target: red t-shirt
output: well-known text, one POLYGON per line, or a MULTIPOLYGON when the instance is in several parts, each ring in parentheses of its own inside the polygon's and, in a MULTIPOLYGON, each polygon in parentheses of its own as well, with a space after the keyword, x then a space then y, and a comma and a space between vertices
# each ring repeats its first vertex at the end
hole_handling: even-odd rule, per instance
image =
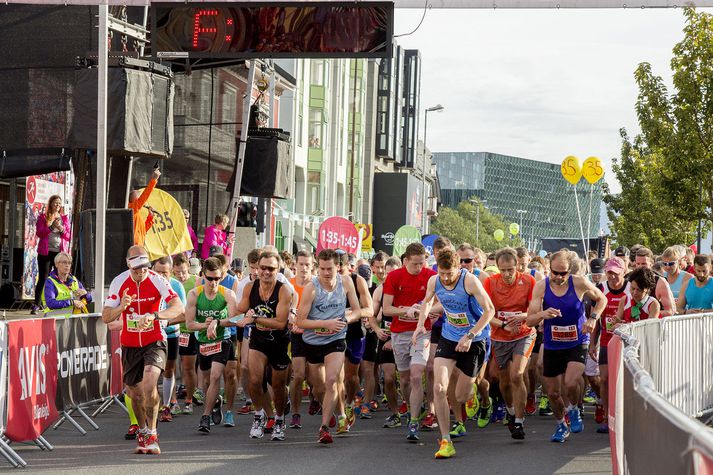
MULTIPOLYGON (((501 274, 491 275, 484 283, 484 288, 490 297, 495 308, 495 317, 506 322, 516 314, 527 313, 536 281, 530 274, 524 274, 517 272, 513 284, 509 285, 504 282, 501 274)), ((528 326, 523 322, 519 325, 520 332, 513 334, 499 327, 491 329, 491 340, 505 342, 518 340, 534 333, 535 329, 528 326)))
MULTIPOLYGON (((393 307, 408 307, 420 302, 425 298, 428 281, 430 277, 437 274, 431 268, 424 267, 419 274, 413 275, 408 272, 404 266, 393 271, 387 275, 383 291, 384 295, 389 295, 393 296, 393 307)), ((411 319, 405 316, 393 317, 391 328, 391 333, 398 333, 410 331, 415 331, 419 318, 411 319)), ((427 330, 430 330, 431 324, 430 319, 426 319, 425 325, 427 330)))
POLYGON ((608 282, 604 282, 601 289, 607 299, 607 304, 603 313, 600 318, 600 347, 606 347, 613 336, 613 329, 620 301, 629 295, 629 282, 626 282, 623 288, 617 290, 613 290, 609 288, 608 282))

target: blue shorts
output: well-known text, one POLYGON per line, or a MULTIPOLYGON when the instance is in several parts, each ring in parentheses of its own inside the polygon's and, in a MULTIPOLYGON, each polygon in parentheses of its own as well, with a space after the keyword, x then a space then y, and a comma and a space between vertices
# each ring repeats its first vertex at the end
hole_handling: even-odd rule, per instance
POLYGON ((355 365, 359 365, 364 355, 365 345, 365 338, 359 338, 361 339, 347 340, 346 343, 346 350, 345 355, 349 362, 355 365))

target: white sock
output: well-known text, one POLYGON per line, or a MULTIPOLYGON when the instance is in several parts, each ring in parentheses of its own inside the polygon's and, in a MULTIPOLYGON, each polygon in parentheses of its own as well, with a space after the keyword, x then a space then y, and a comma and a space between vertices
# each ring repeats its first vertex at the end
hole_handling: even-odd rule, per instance
POLYGON ((169 406, 171 401, 171 397, 175 384, 175 375, 169 378, 165 376, 163 378, 163 382, 162 389, 164 405, 169 406))
POLYGON ((516 423, 523 424, 524 422, 524 418, 515 418, 515 423, 518 424, 516 423))
POLYGON ((568 411, 568 412, 577 408, 577 407, 571 404, 567 406, 566 411, 568 411))
POLYGON ((514 407, 507 407, 507 410, 508 414, 512 416, 515 415, 514 407))

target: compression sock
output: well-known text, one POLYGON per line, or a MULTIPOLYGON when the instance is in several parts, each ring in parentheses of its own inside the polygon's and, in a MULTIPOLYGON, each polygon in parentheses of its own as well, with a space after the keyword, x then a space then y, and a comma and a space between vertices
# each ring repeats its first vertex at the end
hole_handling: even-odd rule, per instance
POLYGON ((162 391, 163 395, 164 406, 168 406, 170 405, 172 393, 175 385, 175 375, 171 376, 173 377, 168 378, 164 376, 163 379, 162 391))
POLYGON ((127 395, 125 395, 125 404, 127 408, 129 417, 130 419, 130 423, 133 425, 138 425, 138 422, 135 413, 133 409, 133 404, 131 398, 127 395))

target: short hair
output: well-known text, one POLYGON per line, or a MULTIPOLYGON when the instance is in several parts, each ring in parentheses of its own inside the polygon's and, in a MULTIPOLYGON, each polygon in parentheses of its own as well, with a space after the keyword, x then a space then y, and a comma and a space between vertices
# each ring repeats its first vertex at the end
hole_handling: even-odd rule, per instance
POLYGON ((71 264, 72 261, 72 259, 71 257, 68 253, 64 252, 60 252, 54 257, 53 261, 55 265, 58 263, 61 258, 67 258, 71 264))
POLYGON ((570 262, 569 272, 573 275, 582 274, 586 267, 581 259, 574 252, 575 256, 573 256, 570 262))
POLYGON ((285 250, 284 250, 279 253, 279 254, 282 260, 287 267, 294 262, 294 260, 292 254, 285 250))
POLYGON ((207 259, 203 262, 203 272, 210 271, 212 272, 217 271, 222 271, 222 266, 219 260, 215 256, 207 259))
POLYGON ((384 262, 388 260, 389 258, 388 254, 382 251, 378 251, 372 258, 370 263, 372 264, 375 262, 384 262))
POLYGON ((467 251, 465 250, 473 251, 475 254, 475 248, 470 244, 466 242, 464 242, 459 246, 457 250, 460 251, 467 251))
POLYGON ((552 254, 550 258, 551 263, 558 259, 563 260, 567 263, 569 272, 571 272, 574 259, 577 256, 576 253, 572 252, 567 249, 562 249, 552 254))
POLYGON ((517 264, 518 258, 520 257, 516 249, 513 249, 509 247, 506 247, 501 249, 496 252, 495 257, 496 265, 503 259, 509 260, 517 264))
POLYGON ((407 258, 420 255, 426 255, 426 250, 422 243, 418 242, 413 243, 409 244, 406 248, 404 255, 407 258))
POLYGON ((295 254, 294 258, 296 263, 300 257, 304 257, 309 258, 311 263, 313 257, 312 253, 309 252, 305 250, 300 250, 295 254))
POLYGON ((432 247, 435 251, 436 249, 440 250, 451 247, 453 247, 452 243, 448 237, 442 236, 438 236, 434 241, 432 247))
POLYGON ((216 259, 220 262, 221 266, 226 266, 228 265, 228 261, 226 256, 222 254, 216 254, 212 256, 210 256, 216 259))
POLYGON ((252 249, 247 255, 247 260, 249 264, 257 264, 260 258, 261 253, 260 249, 252 249))
POLYGON ((668 247, 663 251, 662 256, 670 256, 675 259, 679 259, 682 257, 681 253, 680 246, 676 245, 668 247))
POLYGON ((544 272, 544 267, 542 263, 533 259, 528 265, 529 270, 530 269, 534 269, 541 272, 544 272))
POLYGON ((171 257, 169 256, 164 256, 157 259, 153 262, 153 266, 156 266, 157 264, 164 265, 168 264, 169 266, 173 266, 173 261, 171 257))
POLYGON ((635 257, 645 257, 649 258, 652 262, 654 261, 654 257, 653 252, 649 249, 643 246, 640 246, 636 251, 635 255, 637 256, 635 257))
POLYGON ((327 261, 332 260, 336 265, 340 265, 341 259, 341 255, 337 254, 335 250, 331 249, 322 249, 319 253, 317 257, 318 261, 327 261))
POLYGON ((656 275, 652 270, 643 268, 638 268, 629 275, 628 281, 635 282, 640 289, 645 290, 650 290, 656 288, 656 275))
POLYGON ((399 268, 401 267, 401 260, 397 257, 390 257, 386 260, 385 264, 385 268, 386 266, 390 267, 399 268))
POLYGON ((460 267, 460 260, 459 256, 456 251, 449 249, 445 249, 440 252, 436 261, 438 268, 446 269, 450 270, 451 269, 460 267))
POLYGON ((214 220, 214 224, 221 224, 223 221, 228 219, 228 216, 224 214, 216 214, 214 220))
POLYGON ((143 245, 133 245, 128 248, 126 255, 127 260, 131 255, 132 251, 137 250, 141 250, 143 254, 148 256, 148 253, 143 245))
POLYGON ((517 258, 521 258, 528 257, 529 255, 529 251, 524 247, 516 247, 515 250, 517 257, 517 258))
POLYGON ((486 260, 495 260, 496 253, 493 252, 488 254, 487 253, 486 260))
POLYGON ((279 253, 276 252, 271 250, 264 250, 260 253, 259 257, 258 262, 262 260, 263 259, 269 259, 273 258, 277 260, 278 265, 281 263, 279 253))
POLYGON ((693 264, 696 265, 700 266, 709 265, 711 264, 711 260, 710 256, 703 254, 699 254, 694 257, 693 264))
POLYGON ((179 266, 184 264, 188 264, 188 261, 185 255, 181 253, 180 253, 173 257, 173 266, 179 266))

